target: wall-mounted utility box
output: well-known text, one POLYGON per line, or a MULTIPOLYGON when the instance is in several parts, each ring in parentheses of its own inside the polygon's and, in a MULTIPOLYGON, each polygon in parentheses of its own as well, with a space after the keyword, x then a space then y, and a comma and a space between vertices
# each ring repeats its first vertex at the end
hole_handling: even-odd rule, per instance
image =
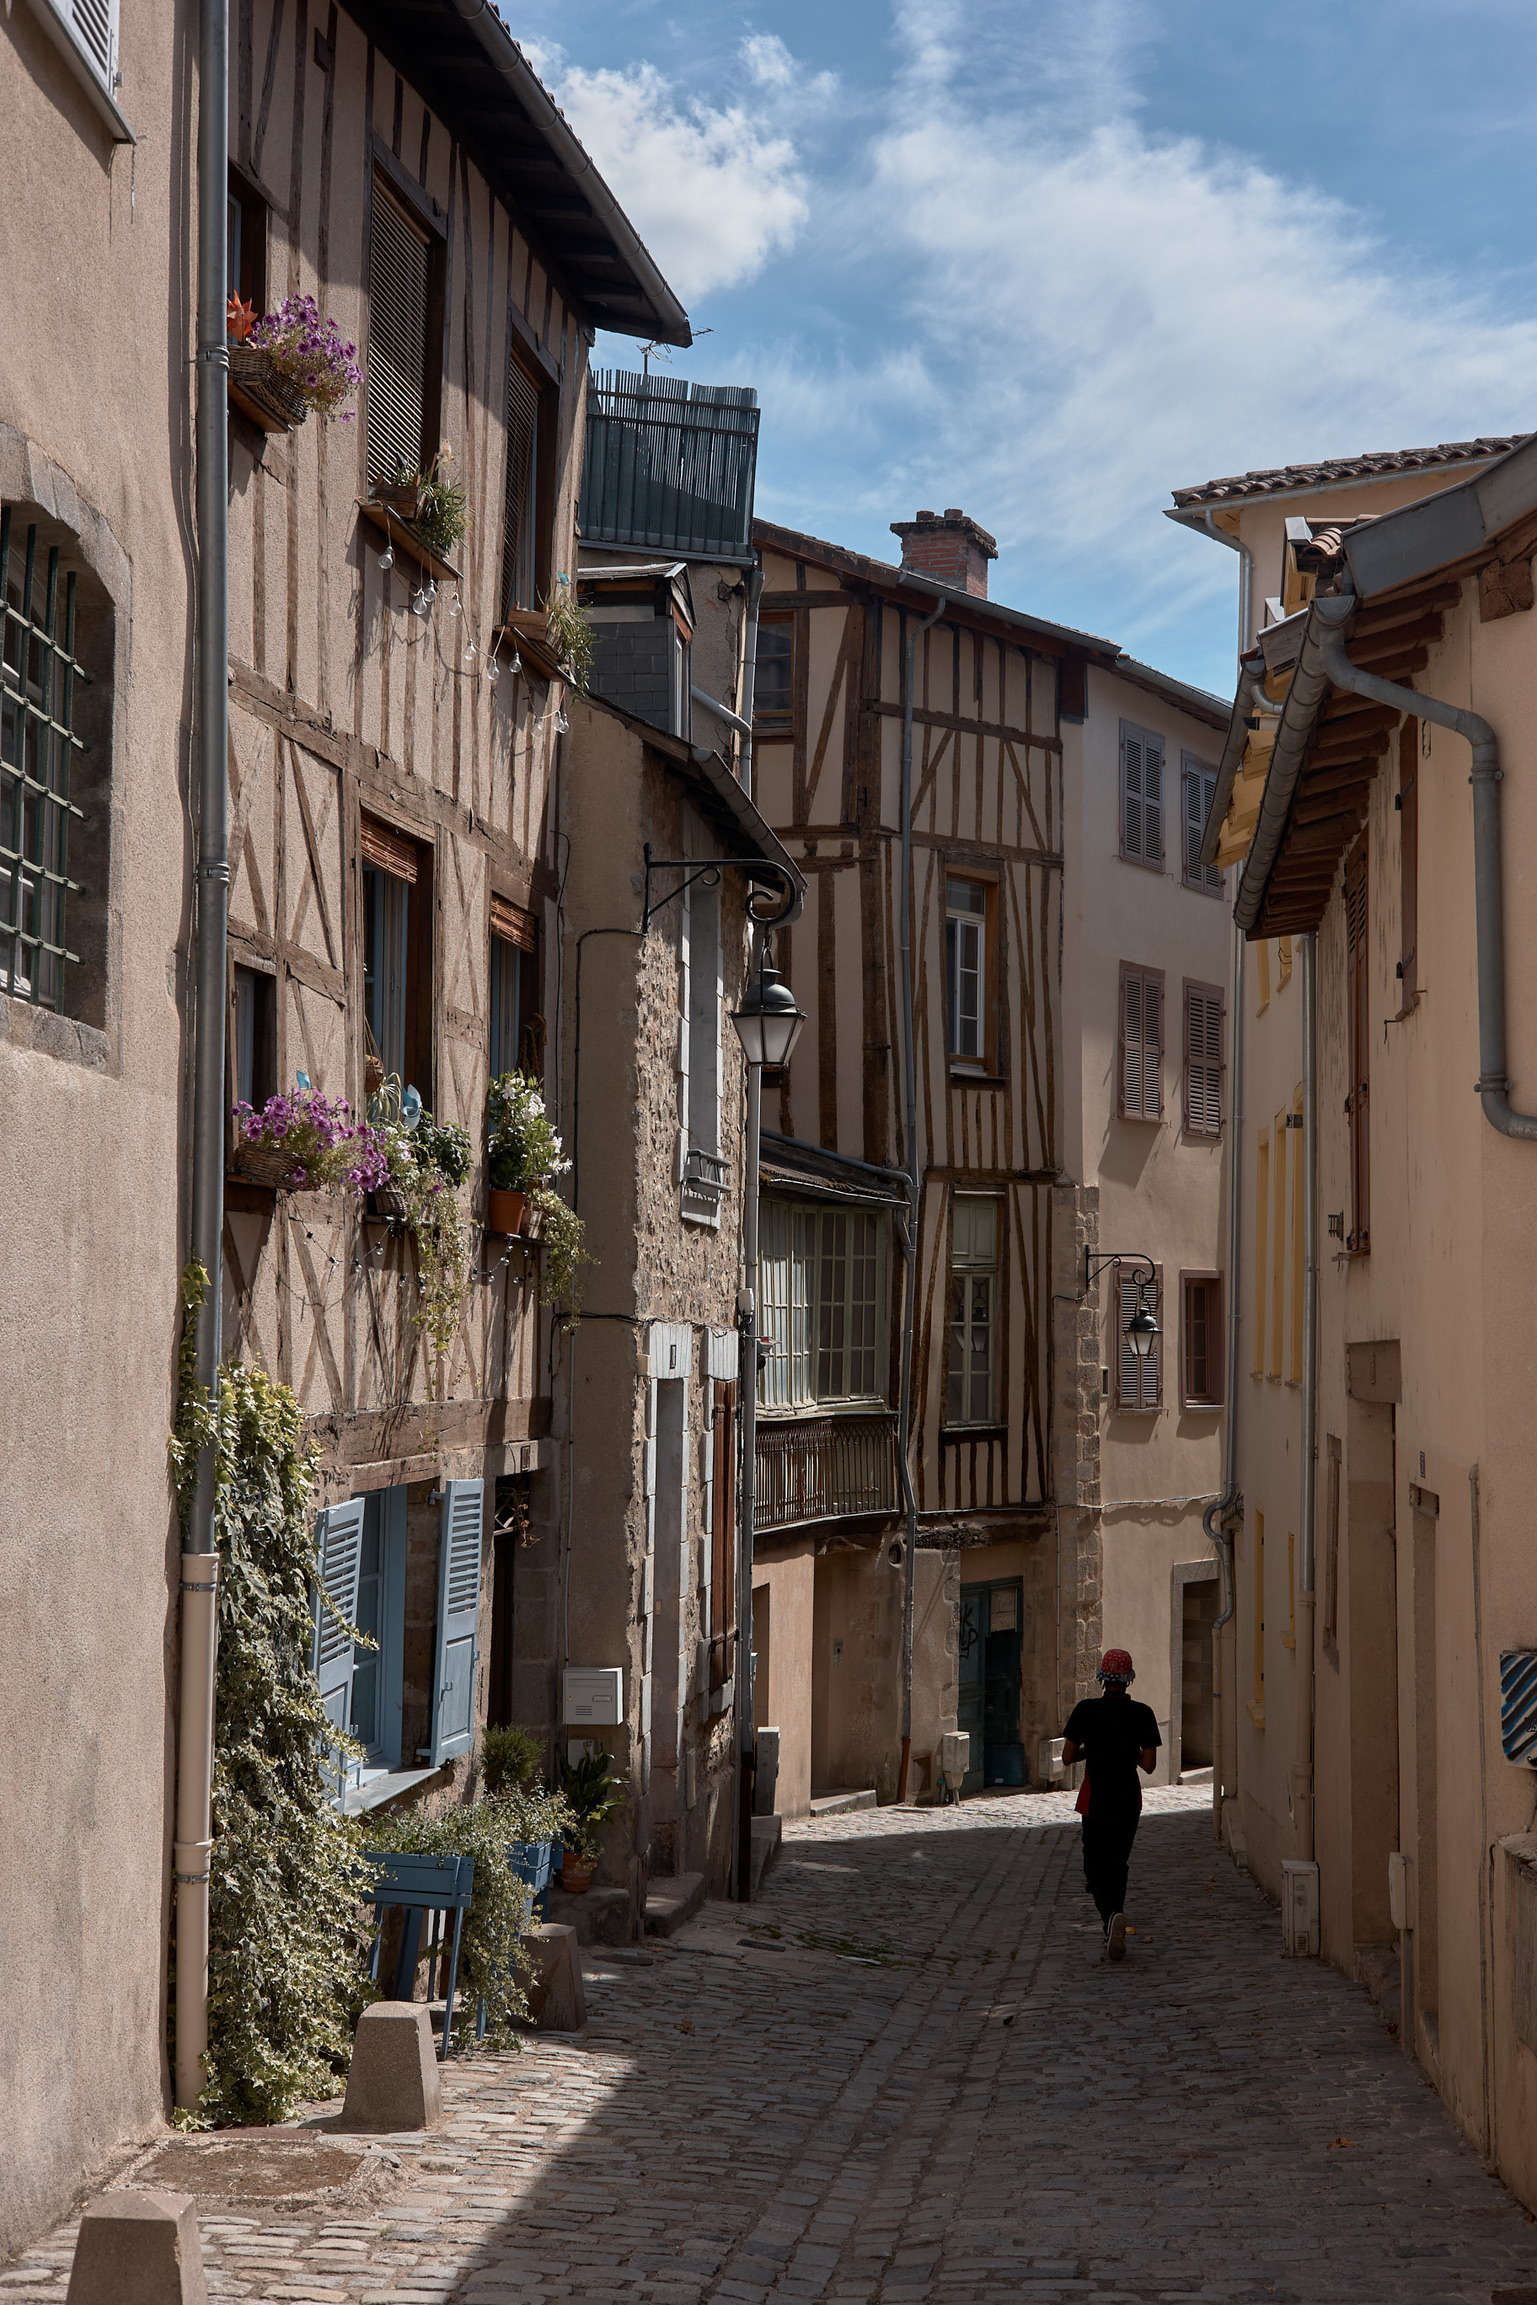
POLYGON ((566 1726, 619 1726, 623 1720, 623 1668, 567 1668, 564 1674, 564 1722, 566 1726))
POLYGON ((1316 1957, 1320 1950, 1319 1868, 1314 1861, 1283 1860, 1282 1912, 1284 1952, 1291 1957, 1316 1957))

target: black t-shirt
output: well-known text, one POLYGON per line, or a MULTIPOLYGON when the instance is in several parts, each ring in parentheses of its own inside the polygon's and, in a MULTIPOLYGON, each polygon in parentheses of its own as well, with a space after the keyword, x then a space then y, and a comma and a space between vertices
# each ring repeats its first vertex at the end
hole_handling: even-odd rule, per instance
POLYGON ((1156 1718, 1149 1707, 1123 1694, 1083 1700, 1074 1709, 1066 1725, 1065 1737, 1075 1743, 1086 1763, 1093 1807, 1141 1807, 1138 1754, 1162 1744, 1156 1718))

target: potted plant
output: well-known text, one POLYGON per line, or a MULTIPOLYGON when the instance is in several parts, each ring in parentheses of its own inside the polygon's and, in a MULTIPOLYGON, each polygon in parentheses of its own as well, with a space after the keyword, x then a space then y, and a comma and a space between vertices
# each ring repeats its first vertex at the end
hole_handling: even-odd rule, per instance
POLYGON ((562 1831, 563 1845, 562 1884, 569 1893, 581 1894, 590 1887, 599 1863, 601 1827, 626 1799, 623 1785, 611 1774, 609 1754, 598 1748, 586 1753, 581 1761, 563 1771, 563 1790, 569 1818, 562 1831))
POLYGON ((515 1235, 522 1232, 529 1194, 570 1165, 563 1158, 561 1140, 549 1119, 538 1080, 515 1069, 492 1079, 488 1093, 486 1142, 489 1181, 488 1224, 492 1231, 515 1235))
POLYGON ((330 1099, 301 1074, 298 1087, 269 1098, 259 1112, 243 1101, 234 1107, 237 1135, 232 1165, 235 1173, 254 1183, 291 1191, 315 1191, 338 1185, 354 1194, 375 1190, 386 1175, 386 1153, 376 1131, 367 1123, 353 1124, 347 1099, 330 1099))
POLYGON ((556 1851, 569 1814, 564 1795, 547 1791, 540 1781, 543 1742, 530 1731, 513 1727, 488 1727, 482 1741, 482 1770, 487 1795, 502 1801, 516 1829, 506 1853, 509 1866, 534 1897, 536 1918, 542 1919, 556 1851))
POLYGON ((312 297, 287 297, 277 309, 258 318, 249 303, 231 297, 227 310, 230 385, 260 423, 291 430, 314 411, 324 422, 335 416, 348 423, 355 412, 347 405, 363 378, 355 359, 356 345, 344 341, 337 323, 321 315, 312 297))
POLYGON ((388 508, 436 558, 447 560, 468 530, 468 503, 466 489, 453 478, 449 470, 453 453, 449 444, 443 442, 426 468, 411 471, 399 457, 388 481, 374 485, 373 501, 388 508))
POLYGON ((594 653, 594 633, 591 621, 576 598, 565 573, 561 572, 541 604, 547 620, 546 631, 547 645, 571 683, 578 688, 585 688, 594 653))

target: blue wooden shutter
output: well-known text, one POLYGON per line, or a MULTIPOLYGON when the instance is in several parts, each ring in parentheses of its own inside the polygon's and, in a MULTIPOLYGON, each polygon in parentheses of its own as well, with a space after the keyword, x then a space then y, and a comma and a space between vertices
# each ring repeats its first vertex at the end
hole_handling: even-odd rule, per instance
POLYGON ((317 1531, 319 1547, 319 1580, 330 1609, 317 1591, 313 1661, 326 1713, 339 1733, 349 1733, 355 1650, 350 1628, 356 1625, 365 1498, 354 1498, 330 1507, 319 1516, 317 1531))
POLYGON ((433 1768, 470 1749, 473 1740, 475 1677, 482 1541, 483 1483, 477 1480, 444 1483, 431 1759, 433 1768))

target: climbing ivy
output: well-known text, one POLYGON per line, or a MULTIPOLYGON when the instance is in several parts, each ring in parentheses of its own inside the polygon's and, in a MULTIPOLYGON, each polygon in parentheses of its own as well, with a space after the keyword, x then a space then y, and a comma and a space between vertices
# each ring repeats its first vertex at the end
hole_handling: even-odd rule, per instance
POLYGON ((215 1534, 220 1566, 210 1909, 209 2046, 198 2123, 281 2123, 305 2098, 329 2096, 348 2062, 355 2019, 373 1993, 363 1972, 358 1887, 360 1828, 332 1807, 322 1759, 334 1740, 311 1664, 316 1546, 308 1507, 316 1456, 301 1447, 302 1411, 293 1393, 258 1370, 236 1365, 219 1372, 217 1412, 195 1386, 196 1324, 209 1287, 205 1271, 194 1263, 182 1275, 183 1329, 170 1467, 185 1529, 200 1448, 211 1436, 215 1447, 215 1534))

